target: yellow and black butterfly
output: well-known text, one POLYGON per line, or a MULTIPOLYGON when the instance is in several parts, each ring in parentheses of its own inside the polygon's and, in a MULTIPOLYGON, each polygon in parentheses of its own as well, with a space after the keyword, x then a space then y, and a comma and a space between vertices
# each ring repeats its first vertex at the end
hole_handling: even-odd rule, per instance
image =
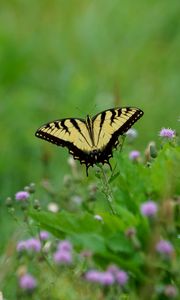
POLYGON ((66 147, 68 148, 70 154, 82 164, 86 164, 86 172, 88 176, 88 167, 98 163, 105 163, 109 164, 109 160, 112 156, 112 150, 118 146, 118 137, 123 134, 143 115, 143 111, 137 108, 129 107, 124 107, 122 108, 114 108, 106 110, 91 118, 88 114, 85 120, 78 118, 69 118, 52 121, 44 125, 37 130, 35 134, 37 137, 48 141, 59 146, 66 147))

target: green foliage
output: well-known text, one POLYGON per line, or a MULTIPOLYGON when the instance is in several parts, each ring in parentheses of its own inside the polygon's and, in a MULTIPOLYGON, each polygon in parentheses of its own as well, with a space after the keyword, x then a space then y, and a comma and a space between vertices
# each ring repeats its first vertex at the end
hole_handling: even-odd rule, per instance
POLYGON ((178 12, 179 8, 179 0, 173 1, 173 5, 167 0, 154 1, 150 3, 140 0, 133 3, 129 0, 120 2, 104 0, 98 1, 56 1, 5 1, 1 0, 0 29, 0 63, 1 67, 0 80, 0 89, 1 107, 0 111, 1 125, 1 146, 0 169, 2 176, 0 187, 2 197, 15 192, 19 188, 31 181, 37 181, 42 177, 48 176, 58 183, 67 169, 66 159, 68 155, 65 151, 34 139, 34 133, 40 125, 51 120, 67 117, 85 117, 87 113, 94 114, 109 107, 134 105, 144 110, 145 116, 137 126, 140 132, 140 136, 136 146, 142 148, 142 142, 146 143, 153 139, 158 140, 156 133, 165 125, 177 129, 179 114, 179 60, 176 54, 180 52, 180 40, 179 36, 180 25, 178 12))
MULTIPOLYGON (((110 179, 109 182, 112 195, 113 208, 115 213, 104 211, 97 211, 97 205, 93 207, 103 220, 96 219, 94 214, 84 210, 78 213, 79 214, 66 211, 62 211, 56 214, 49 212, 31 210, 30 215, 37 223, 41 227, 51 232, 58 238, 62 239, 65 237, 71 241, 78 251, 83 250, 88 250, 92 251, 94 259, 97 265, 102 268, 106 267, 109 263, 114 263, 129 272, 141 286, 146 285, 149 279, 149 271, 145 272, 146 269, 149 269, 147 257, 152 254, 148 253, 148 248, 154 246, 154 240, 158 241, 166 231, 165 237, 175 242, 177 233, 176 224, 176 218, 173 212, 169 212, 169 219, 175 218, 171 227, 171 232, 168 228, 170 222, 165 218, 164 204, 174 197, 179 190, 179 173, 177 172, 180 166, 180 153, 179 148, 167 143, 159 152, 157 158, 152 160, 150 164, 147 165, 129 160, 126 153, 116 155, 116 160, 118 172, 118 176, 110 179), (152 199, 158 203, 159 209, 159 217, 162 223, 162 227, 156 219, 149 220, 140 213, 140 205, 149 199, 152 199), (128 236, 128 231, 136 227, 136 237, 128 236)), ((158 262, 157 257, 152 257, 152 269, 160 268, 163 273, 167 268, 166 262, 162 264, 158 262)), ((174 274, 177 270, 174 262, 170 267, 170 273, 174 274)))
MULTIPOLYGON (((116 151, 112 173, 103 166, 91 170, 91 176, 86 178, 79 175, 76 163, 71 165, 72 174, 64 181, 63 187, 59 190, 52 186, 51 182, 46 180, 43 184, 43 189, 36 190, 40 200, 38 206, 33 184, 26 188, 32 193, 29 202, 21 202, 16 204, 8 199, 7 203, 14 220, 19 221, 23 214, 16 214, 16 209, 20 205, 24 213, 24 221, 27 227, 23 234, 27 237, 27 228, 31 236, 37 235, 40 230, 44 229, 51 233, 58 240, 69 240, 73 246, 74 256, 73 266, 58 268, 53 258, 57 246, 55 241, 51 241, 53 247, 47 252, 42 249, 41 253, 33 256, 29 254, 23 258, 22 254, 13 262, 18 269, 18 263, 25 265, 38 279, 38 290, 32 294, 46 300, 45 292, 47 288, 53 300, 59 297, 68 297, 76 300, 90 286, 84 279, 84 274, 90 269, 106 270, 112 264, 126 272, 130 278, 126 288, 115 286, 111 289, 104 289, 94 283, 97 300, 101 293, 105 300, 118 294, 121 298, 131 296, 136 300, 149 298, 149 289, 152 290, 152 300, 160 300, 168 284, 177 288, 179 284, 179 268, 178 264, 179 244, 177 237, 179 226, 179 214, 178 201, 179 187, 180 148, 176 144, 176 139, 164 144, 156 154, 156 158, 151 157, 147 149, 143 158, 142 154, 137 160, 132 160, 128 157, 129 145, 125 143, 123 151, 116 151), (159 211, 150 218, 141 212, 141 205, 151 199, 155 202, 159 211), (161 240, 167 240, 172 246, 172 253, 165 255, 156 253, 156 245, 161 240), (47 210, 46 206, 52 202, 61 207, 60 211, 55 213, 47 210), (82 253, 90 253, 91 258, 83 259, 82 253), (58 284, 64 284, 64 289, 58 292, 58 284), (92 175, 93 171, 97 175, 95 179, 92 175), (80 291, 75 290, 78 284, 80 291), (53 290, 49 282, 53 282, 53 290), (45 269, 48 276, 44 276, 45 269), (61 280, 57 280, 60 274, 61 280), (43 282, 46 287, 42 288, 43 282), (84 281, 83 285, 79 282, 84 281)), ((17 285, 15 278, 9 278, 8 271, 3 282, 4 289, 8 289, 17 285)), ((17 295, 26 295, 17 287, 17 295)), ((11 299, 11 293, 6 295, 11 299)), ((87 290, 90 298, 91 291, 87 290)))

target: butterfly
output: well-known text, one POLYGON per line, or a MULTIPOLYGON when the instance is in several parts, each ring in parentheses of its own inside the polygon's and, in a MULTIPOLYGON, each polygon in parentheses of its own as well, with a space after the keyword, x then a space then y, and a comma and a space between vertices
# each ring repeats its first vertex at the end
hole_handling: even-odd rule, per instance
POLYGON ((109 160, 113 155, 112 152, 113 148, 117 148, 119 136, 127 132, 130 127, 140 118, 143 116, 143 112, 140 108, 127 107, 107 109, 99 113, 91 118, 88 114, 86 119, 74 118, 68 118, 56 120, 45 124, 38 129, 35 133, 36 137, 43 139, 58 146, 64 147, 68 148, 70 154, 82 164, 86 164, 86 173, 88 177, 88 168, 93 165, 99 163, 105 164, 106 163, 110 165, 109 160))

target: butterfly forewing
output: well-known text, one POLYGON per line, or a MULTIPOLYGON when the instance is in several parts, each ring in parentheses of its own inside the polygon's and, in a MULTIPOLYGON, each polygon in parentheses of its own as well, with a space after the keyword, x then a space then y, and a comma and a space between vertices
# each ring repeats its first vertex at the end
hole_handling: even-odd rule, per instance
POLYGON ((36 136, 43 139, 60 146, 65 146, 69 148, 70 151, 72 149, 71 148, 75 146, 76 147, 82 151, 90 151, 92 147, 92 142, 89 135, 88 130, 86 126, 85 121, 80 119, 64 119, 60 120, 54 121, 48 123, 41 127, 36 131, 36 136))
POLYGON ((107 110, 101 113, 96 115, 93 119, 94 140, 95 146, 96 144, 97 149, 102 150, 110 143, 112 142, 112 147, 115 146, 115 141, 118 140, 119 135, 121 135, 125 133, 143 114, 143 113, 140 109, 134 108, 129 108, 131 107, 127 108, 118 108, 107 110))

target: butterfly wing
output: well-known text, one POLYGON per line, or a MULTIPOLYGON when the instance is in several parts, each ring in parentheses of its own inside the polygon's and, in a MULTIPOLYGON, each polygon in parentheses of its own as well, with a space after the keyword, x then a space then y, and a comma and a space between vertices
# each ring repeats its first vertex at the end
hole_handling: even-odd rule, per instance
POLYGON ((37 137, 62 147, 67 147, 71 155, 73 155, 74 159, 78 159, 82 163, 86 164, 86 171, 88 171, 88 167, 92 166, 96 163, 109 163, 109 158, 112 157, 112 149, 116 147, 118 143, 118 137, 126 132, 143 114, 141 109, 128 107, 126 108, 117 108, 104 111, 98 114, 92 118, 92 128, 90 129, 87 125, 86 121, 82 119, 67 118, 50 122, 44 125, 37 130, 35 134, 37 137))
POLYGON ((123 134, 143 115, 143 111, 137 108, 126 107, 124 108, 116 108, 107 110, 100 113, 93 117, 93 127, 94 139, 94 143, 97 149, 101 155, 99 155, 99 162, 103 163, 108 162, 110 157, 112 157, 112 149, 117 147, 118 141, 118 137, 123 134))
POLYGON ((66 147, 68 148, 70 154, 72 154, 74 158, 80 160, 81 163, 87 163, 87 158, 88 152, 90 152, 92 148, 92 143, 85 121, 82 119, 67 118, 69 119, 63 119, 50 122, 44 125, 37 130, 35 134, 37 137, 48 141, 59 146, 66 147))

